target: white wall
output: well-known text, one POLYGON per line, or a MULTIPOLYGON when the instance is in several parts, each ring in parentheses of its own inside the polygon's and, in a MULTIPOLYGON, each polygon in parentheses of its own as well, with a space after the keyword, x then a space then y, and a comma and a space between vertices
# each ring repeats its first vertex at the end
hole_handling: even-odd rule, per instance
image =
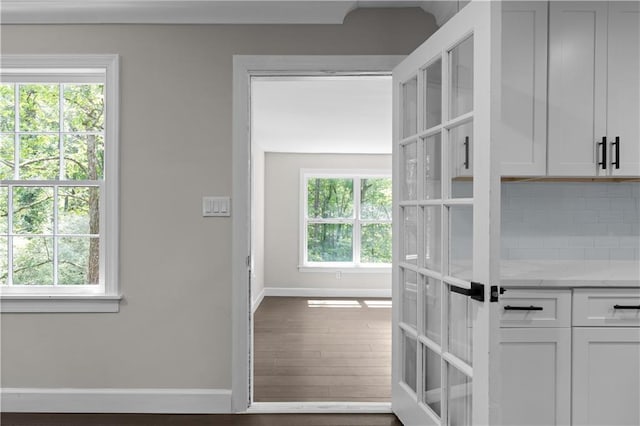
POLYGON ((229 195, 232 183, 232 55, 237 54, 408 54, 435 30, 433 18, 417 9, 366 10, 352 12, 341 25, 1 25, 1 53, 44 53, 77 54, 116 53, 121 55, 121 164, 121 239, 120 280, 125 299, 118 314, 1 314, 1 387, 68 388, 231 388, 231 220, 227 218, 201 218, 202 195, 229 195))
POLYGON ((295 288, 352 289, 391 289, 391 273, 342 273, 339 280, 335 273, 319 272, 302 272, 298 271, 300 236, 300 169, 346 169, 353 168, 391 170, 391 155, 319 154, 301 154, 267 153, 265 165, 265 288, 295 288))

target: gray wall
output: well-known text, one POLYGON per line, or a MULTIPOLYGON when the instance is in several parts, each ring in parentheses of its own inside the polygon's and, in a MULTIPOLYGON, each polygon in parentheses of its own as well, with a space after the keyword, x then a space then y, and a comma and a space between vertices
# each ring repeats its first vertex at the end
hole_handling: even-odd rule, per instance
POLYGON ((341 278, 337 278, 335 273, 319 272, 299 272, 298 267, 299 263, 300 229, 300 169, 333 169, 340 170, 357 168, 366 169, 379 169, 391 171, 392 162, 391 155, 311 154, 297 154, 267 153, 265 164, 265 287, 290 288, 380 289, 391 290, 391 273, 342 273, 341 278))
POLYGON ((231 388, 231 220, 227 218, 201 218, 201 196, 232 194, 232 54, 408 54, 435 30, 433 18, 417 9, 393 10, 358 10, 348 16, 343 25, 242 26, 238 25, 75 25, 1 26, 2 53, 46 53, 77 54, 116 53, 121 55, 121 193, 121 243, 120 280, 125 299, 118 314, 2 314, 2 387, 177 388, 231 388))

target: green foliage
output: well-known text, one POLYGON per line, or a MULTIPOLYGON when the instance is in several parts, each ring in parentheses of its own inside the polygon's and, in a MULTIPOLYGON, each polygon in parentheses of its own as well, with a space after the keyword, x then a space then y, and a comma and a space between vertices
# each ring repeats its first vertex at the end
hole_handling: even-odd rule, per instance
POLYGON ((353 226, 349 224, 308 224, 307 239, 308 260, 312 262, 349 262, 353 261, 352 237, 353 231, 353 226))
MULTIPOLYGON (((85 180, 96 181, 103 178, 104 150, 104 88, 102 84, 18 84, 18 106, 19 117, 15 117, 15 85, 2 84, 0 88, 0 131, 5 132, 0 137, 0 179, 13 180, 16 172, 19 180, 85 180), (14 156, 17 129, 23 132, 17 141, 20 153, 17 165, 14 156)), ((99 231, 99 191, 97 186, 59 186, 55 198, 53 186, 31 187, 15 185, 13 189, 13 212, 8 211, 8 188, 0 186, 0 283, 6 284, 8 269, 12 267, 14 284, 31 284, 46 285, 53 284, 54 268, 57 268, 58 285, 97 283, 99 274, 99 239, 80 235, 97 235, 99 231), (21 235, 12 237, 13 265, 7 265, 9 232, 21 235), (13 229, 8 229, 8 214, 13 214, 13 229), (58 228, 54 230, 53 216, 57 208, 58 228), (55 249, 57 253, 58 264, 53 266, 55 249)))
POLYGON ((387 178, 370 178, 370 179, 361 179, 361 219, 370 220, 392 220, 392 186, 391 179, 387 178))
POLYGON ((367 224, 362 226, 361 231, 361 263, 391 263, 392 259, 391 242, 392 229, 390 224, 367 224))
POLYGON ((0 132, 12 132, 15 127, 15 115, 14 102, 15 92, 14 85, 10 84, 0 84, 0 132))
POLYGON ((308 197, 307 201, 308 211, 308 217, 313 218, 351 218, 353 215, 353 179, 321 178, 309 179, 307 183, 307 191, 308 197))

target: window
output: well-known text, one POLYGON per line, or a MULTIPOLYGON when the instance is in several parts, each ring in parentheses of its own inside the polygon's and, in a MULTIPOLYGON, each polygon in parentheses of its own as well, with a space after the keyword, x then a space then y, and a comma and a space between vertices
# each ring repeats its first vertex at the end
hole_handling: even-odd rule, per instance
POLYGON ((82 57, 3 56, 0 83, 0 284, 3 310, 117 311, 119 295, 117 289, 117 109, 117 56, 82 57), (91 298, 99 301, 92 305, 91 298))
POLYGON ((392 192, 391 179, 388 174, 377 172, 349 172, 345 173, 302 170, 302 199, 303 201, 302 212, 301 247, 302 267, 357 268, 372 268, 389 267, 392 259, 392 224, 392 192))

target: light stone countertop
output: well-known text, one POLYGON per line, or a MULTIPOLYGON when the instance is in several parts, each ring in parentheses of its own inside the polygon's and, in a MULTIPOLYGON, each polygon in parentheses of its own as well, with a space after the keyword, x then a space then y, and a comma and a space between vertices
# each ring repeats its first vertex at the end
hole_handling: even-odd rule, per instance
POLYGON ((640 261, 604 261, 600 260, 566 261, 551 261, 501 260, 501 285, 505 287, 596 287, 640 287, 640 261))

